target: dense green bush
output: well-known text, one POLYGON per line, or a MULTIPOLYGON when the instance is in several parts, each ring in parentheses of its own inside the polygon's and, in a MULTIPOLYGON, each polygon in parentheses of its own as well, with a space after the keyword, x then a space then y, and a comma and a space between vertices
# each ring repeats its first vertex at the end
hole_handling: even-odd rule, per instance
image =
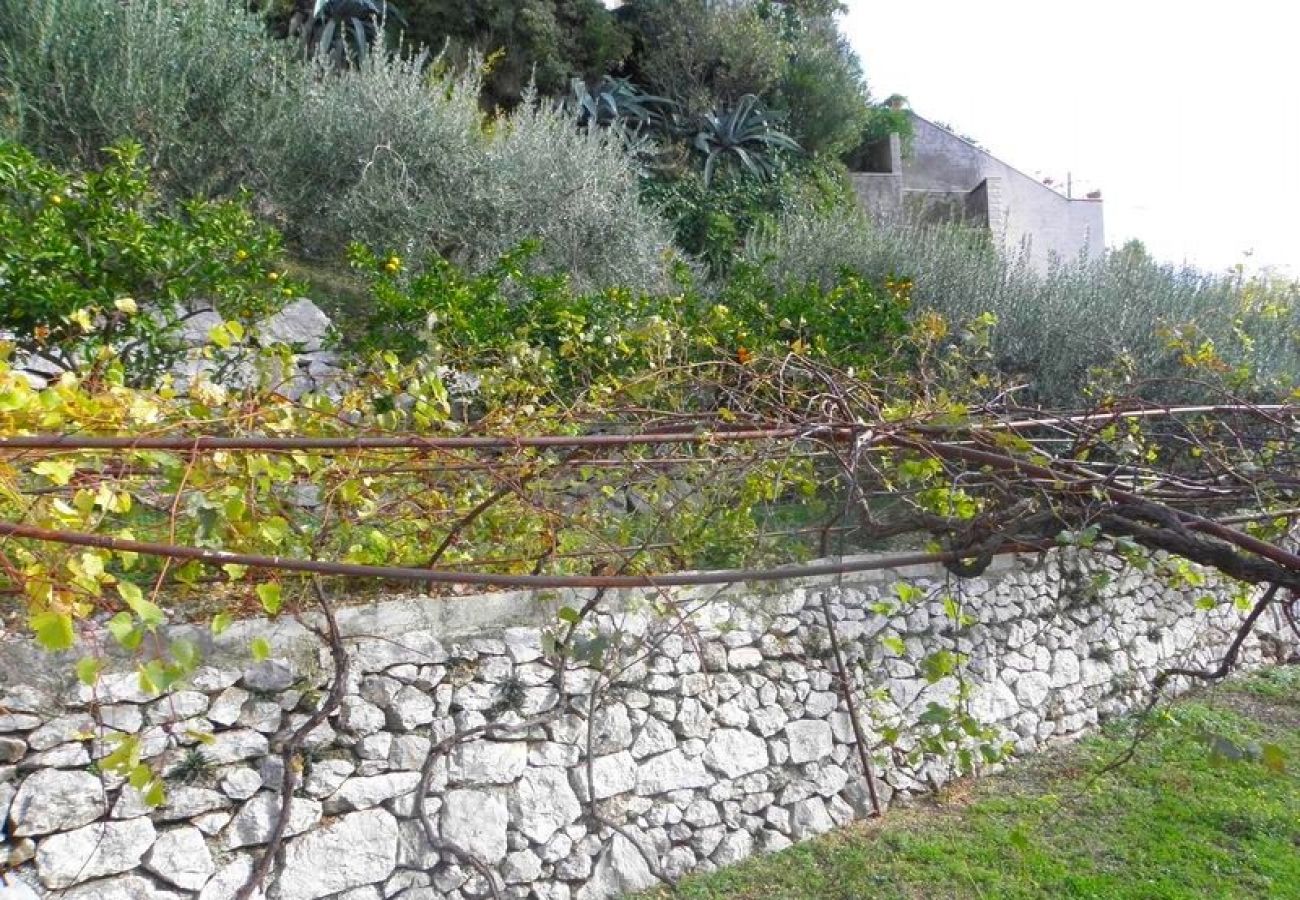
POLYGON ((845 38, 830 18, 799 18, 790 40, 790 54, 775 95, 771 102, 773 110, 783 115, 788 129, 807 152, 837 157, 854 147, 870 120, 871 110, 860 62, 845 38))
POLYGON ((619 13, 637 42, 628 64, 633 77, 653 92, 673 99, 688 117, 735 106, 745 95, 756 95, 766 108, 777 114, 779 123, 807 152, 835 156, 855 146, 868 120, 867 88, 857 58, 832 19, 838 4, 769 2, 762 0, 630 0, 619 13))
POLYGON ((570 77, 596 78, 619 64, 630 50, 630 37, 599 0, 407 0, 400 4, 407 19, 406 41, 439 52, 446 46, 449 57, 463 63, 475 56, 494 60, 483 84, 483 101, 486 108, 512 108, 519 104, 532 83, 542 94, 557 95, 566 92, 570 77))
POLYGON ((124 0, 0 0, 0 101, 14 138, 65 164, 94 165, 102 148, 123 138, 139 141, 161 176, 179 196, 229 192, 251 175, 246 136, 279 69, 285 50, 266 36, 262 23, 229 0, 124 0))
POLYGON ((1153 380, 1186 373, 1187 362, 1237 370, 1243 384, 1249 381, 1281 393, 1300 383, 1300 311, 1294 284, 1205 273, 1194 269, 1158 263, 1143 254, 1113 252, 1098 260, 1076 259, 1055 260, 1044 272, 1032 265, 1026 248, 1002 248, 986 231, 959 226, 900 225, 875 228, 860 214, 837 213, 832 216, 794 214, 751 249, 751 256, 773 279, 793 285, 809 280, 828 286, 846 266, 874 280, 894 275, 913 279, 915 303, 959 324, 989 312, 997 318, 993 344, 1003 371, 1023 377, 1038 398, 1055 403, 1081 402, 1092 370, 1117 367, 1135 380, 1148 380, 1147 393, 1161 397, 1177 389, 1153 380))
POLYGON ((706 185, 701 173, 690 171, 673 176, 648 178, 643 184, 642 194, 673 224, 676 244, 705 263, 712 274, 721 278, 731 270, 745 244, 771 232, 783 218, 812 210, 827 214, 836 209, 851 209, 850 191, 839 167, 832 161, 786 154, 777 156, 778 165, 774 177, 763 179, 744 172, 730 172, 706 185))
POLYGON ((540 240, 543 248, 532 262, 548 271, 565 272, 587 288, 618 284, 649 290, 662 284, 671 245, 670 234, 657 217, 639 203, 637 169, 615 134, 575 129, 570 115, 546 102, 528 102, 494 120, 484 120, 476 104, 481 84, 476 74, 424 68, 422 59, 401 60, 376 54, 355 70, 330 78, 308 70, 290 72, 291 83, 275 95, 265 126, 252 140, 269 193, 283 212, 291 236, 316 256, 333 257, 353 239, 418 259, 433 251, 472 268, 491 265, 499 255, 529 237, 540 240))
POLYGON ((763 14, 758 4, 749 0, 633 0, 622 7, 620 13, 637 42, 630 66, 636 79, 654 92, 678 102, 687 115, 703 114, 720 105, 733 105, 748 93, 769 99, 780 80, 790 51, 781 23, 763 14))
POLYGON ((751 266, 734 273, 716 292, 702 291, 682 272, 677 293, 657 295, 621 288, 595 292, 578 291, 565 277, 531 275, 527 262, 537 245, 528 243, 499 258, 497 265, 479 275, 469 275, 453 264, 436 258, 414 275, 391 258, 381 258, 358 246, 352 250, 352 263, 369 278, 374 304, 364 345, 410 358, 429 355, 442 364, 496 378, 518 378, 529 391, 544 383, 573 391, 605 376, 628 377, 685 363, 778 356, 793 352, 843 365, 869 365, 892 354, 908 330, 906 293, 881 288, 846 270, 828 284, 780 285, 751 266))
POLYGON ((245 321, 269 312, 294 291, 280 279, 278 236, 257 224, 247 210, 237 203, 188 202, 173 211, 164 207, 150 187, 138 144, 117 145, 108 151, 113 162, 83 176, 66 176, 12 143, 0 142, 0 313, 0 331, 9 333, 20 348, 64 369, 88 369, 113 357, 134 383, 148 384, 181 353, 173 332, 197 300, 210 305, 225 318, 245 321))
POLYGON ((542 238, 544 248, 533 264, 569 274, 584 285, 628 284, 643 290, 662 283, 670 241, 666 227, 637 200, 637 170, 615 136, 578 131, 565 113, 530 99, 508 115, 486 121, 479 109, 480 74, 460 74, 420 57, 404 60, 376 53, 354 70, 339 72, 324 64, 299 65, 289 50, 266 34, 259 19, 224 0, 34 0, 0 0, 0 49, 5 63, 0 95, 6 97, 15 132, 34 149, 63 160, 92 164, 102 146, 132 136, 143 142, 172 196, 231 195, 240 183, 254 191, 261 212, 274 216, 302 252, 335 259, 354 238, 419 257, 433 250, 471 266, 492 263, 498 255, 528 237, 542 238))

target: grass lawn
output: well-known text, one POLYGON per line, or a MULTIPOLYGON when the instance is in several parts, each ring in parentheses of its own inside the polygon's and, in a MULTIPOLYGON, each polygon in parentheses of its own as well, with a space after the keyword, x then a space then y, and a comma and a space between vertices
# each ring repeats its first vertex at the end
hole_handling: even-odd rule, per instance
POLYGON ((685 880, 675 891, 650 892, 647 897, 726 898, 989 898, 1253 898, 1300 898, 1300 668, 1289 666, 1202 692, 1173 706, 1130 763, 1113 773, 1093 778, 1099 768, 1125 750, 1134 722, 1115 722, 1096 738, 1019 763, 999 777, 955 783, 930 803, 889 812, 881 823, 864 823, 727 870, 685 880), (1286 754, 1282 771, 1274 754, 1276 746, 1286 754))

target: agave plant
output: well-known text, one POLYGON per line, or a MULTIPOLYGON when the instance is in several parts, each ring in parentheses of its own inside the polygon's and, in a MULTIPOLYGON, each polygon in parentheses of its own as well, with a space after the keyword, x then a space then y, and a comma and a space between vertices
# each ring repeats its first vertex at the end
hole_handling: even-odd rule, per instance
POLYGON ((769 178, 775 170, 774 152, 779 150, 798 151, 802 148, 793 138, 776 128, 771 122, 756 96, 749 94, 742 97, 733 109, 722 111, 716 111, 700 116, 692 126, 694 133, 690 144, 704 157, 704 183, 708 185, 719 165, 738 165, 755 177, 769 178))
POLYGON ((309 11, 299 6, 290 22, 290 35, 300 35, 309 56, 318 54, 331 60, 339 67, 364 59, 381 38, 384 25, 391 18, 405 26, 406 21, 398 9, 384 0, 315 0, 309 11))
POLYGON ((605 75, 593 89, 581 78, 572 79, 569 106, 573 110, 579 126, 608 125, 617 122, 632 126, 635 130, 646 127, 662 131, 671 128, 675 103, 669 99, 644 93, 629 80, 605 75))

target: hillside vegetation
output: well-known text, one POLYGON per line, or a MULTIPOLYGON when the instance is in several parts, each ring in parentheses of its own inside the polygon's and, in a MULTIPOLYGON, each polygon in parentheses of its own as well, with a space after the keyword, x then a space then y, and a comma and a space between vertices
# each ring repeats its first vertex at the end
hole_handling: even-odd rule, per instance
MULTIPOLYGON (((888 279, 910 283, 910 312, 936 311, 956 336, 977 320, 989 322, 997 366, 1023 383, 1017 399, 1080 405, 1099 397, 1088 385, 1136 384, 1155 397, 1187 394, 1158 384, 1190 362, 1236 374, 1241 389, 1284 395, 1298 382, 1295 286, 1262 278, 1208 274, 1160 264, 1136 249, 1110 253, 1101 261, 1061 260, 1045 275, 962 226, 872 228, 857 211, 844 179, 844 161, 906 118, 871 98, 858 60, 836 27, 837 4, 823 0, 634 1, 611 13, 594 0, 475 3, 473 14, 440 0, 418 0, 390 16, 345 20, 327 3, 317 24, 336 17, 330 47, 286 5, 251 14, 228 0, 35 0, 0 0, 0 120, 7 135, 61 166, 80 169, 102 166, 108 146, 135 140, 167 202, 234 198, 284 235, 294 269, 307 275, 323 304, 342 312, 350 333, 379 310, 343 272, 348 246, 402 259, 404 275, 462 270, 471 278, 500 269, 502 258, 524 259, 528 274, 563 276, 573 304, 625 322, 626 313, 593 296, 637 297, 636 309, 663 315, 680 293, 717 298, 763 283, 796 295, 809 283, 827 289, 848 270, 878 291, 888 279), (371 42, 342 39, 362 24, 371 42)), ((819 312, 786 306, 790 335, 805 336, 819 312)), ((530 289, 498 279, 506 305, 528 305, 530 289)), ((410 331, 389 305, 379 326, 410 331)), ((818 335, 831 344, 854 340, 848 333, 818 335)))

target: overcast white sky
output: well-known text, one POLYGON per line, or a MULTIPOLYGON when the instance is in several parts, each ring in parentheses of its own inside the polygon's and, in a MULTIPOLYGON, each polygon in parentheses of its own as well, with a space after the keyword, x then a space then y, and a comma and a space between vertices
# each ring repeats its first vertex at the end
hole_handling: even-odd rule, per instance
POLYGON ((1251 266, 1278 265, 1300 275, 1300 7, 1287 0, 1124 0, 1091 0, 1085 3, 997 0, 976 3, 951 0, 847 0, 850 10, 842 24, 862 59, 873 96, 904 94, 919 114, 951 124, 1021 170, 1062 180, 1072 171, 1077 193, 1095 188, 1103 190, 1107 244, 1115 247, 1132 237, 1141 238, 1156 257, 1220 270, 1242 260, 1251 266))

